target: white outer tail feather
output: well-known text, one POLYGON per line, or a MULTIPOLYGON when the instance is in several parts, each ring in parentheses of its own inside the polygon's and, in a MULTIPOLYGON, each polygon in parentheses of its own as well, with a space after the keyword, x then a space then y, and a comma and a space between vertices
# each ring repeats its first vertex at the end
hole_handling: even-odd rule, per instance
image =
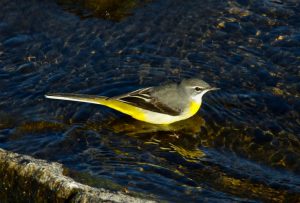
POLYGON ((75 94, 59 93, 54 93, 56 94, 51 94, 45 95, 46 98, 60 100, 74 101, 81 102, 97 104, 102 104, 98 101, 100 100, 107 99, 107 97, 96 96, 86 95, 75 94))

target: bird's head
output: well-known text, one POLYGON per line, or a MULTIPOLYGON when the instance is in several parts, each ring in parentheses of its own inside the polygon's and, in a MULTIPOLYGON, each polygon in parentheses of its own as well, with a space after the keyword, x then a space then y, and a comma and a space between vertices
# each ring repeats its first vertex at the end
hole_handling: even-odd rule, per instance
POLYGON ((185 90, 186 94, 188 94, 192 100, 196 102, 201 104, 203 95, 209 91, 216 90, 220 89, 219 88, 211 87, 209 84, 202 80, 198 79, 184 79, 180 84, 181 87, 185 90))

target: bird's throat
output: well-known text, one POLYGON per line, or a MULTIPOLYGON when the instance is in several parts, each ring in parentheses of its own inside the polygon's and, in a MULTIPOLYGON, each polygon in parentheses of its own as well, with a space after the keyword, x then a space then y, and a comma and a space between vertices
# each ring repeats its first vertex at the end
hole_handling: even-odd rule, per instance
POLYGON ((197 111, 200 109, 201 103, 202 102, 198 103, 200 102, 191 101, 190 107, 189 110, 189 114, 193 115, 197 113, 197 111))

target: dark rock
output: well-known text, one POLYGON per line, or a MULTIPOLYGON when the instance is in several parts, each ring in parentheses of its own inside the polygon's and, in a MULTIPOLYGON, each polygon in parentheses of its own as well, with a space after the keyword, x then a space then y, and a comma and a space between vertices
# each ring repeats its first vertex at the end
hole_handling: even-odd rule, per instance
POLYGON ((71 178, 64 175, 64 170, 61 164, 53 162, 49 163, 43 160, 35 159, 29 156, 17 154, 17 153, 10 152, 0 149, 0 196, 1 202, 155 202, 148 200, 139 198, 128 195, 120 191, 115 191, 113 192, 103 188, 95 188, 76 182, 71 178))

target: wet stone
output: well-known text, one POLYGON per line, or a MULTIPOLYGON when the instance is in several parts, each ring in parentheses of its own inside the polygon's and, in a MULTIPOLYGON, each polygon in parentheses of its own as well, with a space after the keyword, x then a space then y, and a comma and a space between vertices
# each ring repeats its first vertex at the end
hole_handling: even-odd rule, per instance
POLYGON ((1 180, 0 185, 0 197, 2 202, 19 202, 25 200, 29 202, 88 202, 155 202, 146 199, 130 196, 120 191, 118 192, 113 192, 103 188, 98 189, 76 182, 71 178, 64 175, 64 170, 61 164, 54 162, 50 163, 43 160, 35 159, 29 156, 17 154, 0 149, 0 176, 1 180))

